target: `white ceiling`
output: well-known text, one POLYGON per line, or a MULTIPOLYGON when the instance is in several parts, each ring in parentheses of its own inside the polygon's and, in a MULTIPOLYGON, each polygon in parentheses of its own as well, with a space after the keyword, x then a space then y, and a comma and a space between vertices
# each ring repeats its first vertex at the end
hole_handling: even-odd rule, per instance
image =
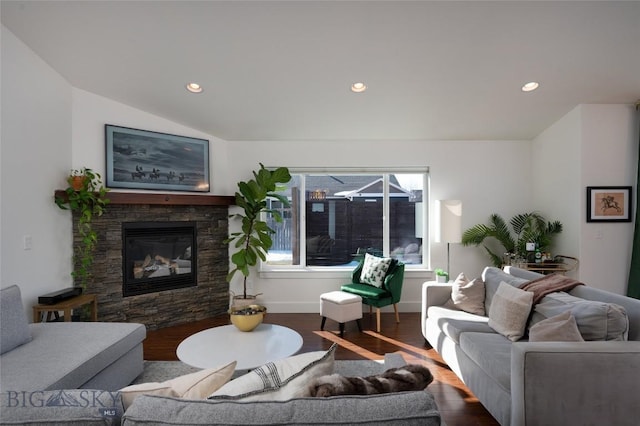
POLYGON ((633 103, 640 98, 640 2, 458 1, 260 1, 105 1, 1 1, 2 23, 73 85, 227 140, 330 140, 531 139, 580 103, 633 103), (189 94, 183 87, 189 81, 199 82, 206 90, 200 95, 189 94), (348 88, 354 81, 364 81, 370 88, 363 94, 352 94, 348 88), (541 82, 539 90, 526 94, 519 88, 531 79, 541 82))

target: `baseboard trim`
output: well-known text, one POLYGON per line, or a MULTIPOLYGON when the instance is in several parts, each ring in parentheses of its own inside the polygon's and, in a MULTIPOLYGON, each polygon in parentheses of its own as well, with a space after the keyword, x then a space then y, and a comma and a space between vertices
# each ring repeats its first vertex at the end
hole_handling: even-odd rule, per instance
MULTIPOLYGON (((268 312, 275 313, 319 313, 319 301, 315 303, 311 302, 277 302, 263 301, 262 303, 267 306, 268 312)), ((421 302, 400 302, 398 305, 398 309, 400 313, 405 312, 421 312, 421 302)), ((394 313, 393 307, 391 305, 380 309, 382 313, 394 313)), ((363 312, 368 312, 368 307, 363 305, 363 312)))

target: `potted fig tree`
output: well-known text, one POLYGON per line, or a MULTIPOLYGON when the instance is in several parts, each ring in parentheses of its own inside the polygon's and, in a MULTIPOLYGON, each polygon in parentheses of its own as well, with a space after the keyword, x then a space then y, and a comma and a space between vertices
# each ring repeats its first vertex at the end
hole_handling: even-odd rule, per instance
MULTIPOLYGON (((239 272, 243 275, 243 292, 241 298, 248 304, 256 296, 247 294, 247 279, 250 275, 251 270, 257 265, 259 259, 265 261, 267 253, 273 243, 271 236, 275 232, 264 220, 264 215, 272 215, 276 222, 282 222, 282 217, 279 211, 269 208, 268 199, 273 198, 279 200, 286 208, 290 205, 288 198, 276 192, 285 188, 281 185, 290 181, 291 175, 287 167, 281 167, 271 170, 266 168, 260 162, 260 170, 253 172, 253 180, 237 182, 238 190, 235 194, 235 203, 243 212, 231 214, 229 218, 241 220, 241 230, 230 234, 229 238, 224 241, 236 250, 231 256, 231 261, 234 266, 227 276, 227 282, 231 282, 235 274, 239 272)), ((234 296, 235 298, 240 299, 240 295, 234 296)))

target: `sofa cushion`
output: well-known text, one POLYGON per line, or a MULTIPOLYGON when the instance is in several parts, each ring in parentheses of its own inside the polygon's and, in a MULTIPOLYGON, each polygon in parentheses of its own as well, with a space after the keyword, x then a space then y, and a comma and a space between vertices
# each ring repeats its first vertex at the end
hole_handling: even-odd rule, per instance
POLYGON ((428 308, 427 315, 430 320, 436 321, 440 330, 457 344, 459 344, 460 334, 464 332, 477 332, 496 333, 488 324, 488 317, 473 314, 456 309, 442 306, 432 306, 428 308))
POLYGON ((571 290, 569 294, 582 299, 599 301, 609 303, 614 303, 624 308, 626 312, 629 322, 628 340, 636 341, 640 341, 640 300, 630 297, 624 296, 586 285, 584 286, 579 286, 571 290))
POLYGON ((122 397, 125 410, 129 407, 138 396, 145 395, 151 395, 170 396, 188 399, 204 399, 212 393, 220 388, 230 380, 235 370, 236 360, 228 364, 213 368, 204 369, 193 373, 187 374, 162 382, 152 382, 144 383, 128 386, 120 390, 122 397))
POLYGON ((248 403, 241 401, 201 400, 188 400, 146 395, 139 397, 126 412, 123 418, 123 426, 173 425, 188 424, 193 426, 202 425, 223 425, 228 426, 252 424, 257 425, 336 425, 340 424, 386 426, 390 425, 401 426, 433 426, 440 425, 440 417, 433 397, 428 391, 415 391, 366 396, 347 396, 323 398, 298 398, 285 401, 259 401, 248 403))
POLYGON ((529 342, 555 341, 559 342, 562 341, 584 341, 580 333, 575 320, 570 311, 567 311, 558 315, 541 321, 532 326, 529 331, 529 342))
POLYGON ((506 283, 502 282, 494 296, 489 313, 489 326, 501 334, 513 341, 517 341, 524 335, 533 300, 533 293, 516 288, 506 283))
POLYGON ((532 271, 513 266, 507 265, 502 269, 508 274, 520 278, 528 280, 534 280, 543 277, 544 275, 537 272, 532 271))
POLYGON ((511 275, 496 267, 486 267, 483 271, 481 278, 485 285, 485 312, 489 313, 493 298, 501 282, 504 282, 510 285, 518 288, 523 284, 529 281, 528 279, 519 278, 511 275))
POLYGON ((489 376, 495 379, 498 384, 507 392, 510 392, 511 356, 511 350, 513 343, 505 337, 496 333, 471 333, 462 333, 460 340, 460 347, 468 357, 472 360, 489 376))
POLYGON ((32 340, 31 334, 22 301, 20 289, 15 285, 6 288, 0 289, 0 354, 3 354, 19 346, 32 340))
POLYGON ((30 324, 33 340, 27 345, 22 345, 3 355, 0 365, 3 389, 28 391, 33 390, 70 389, 81 387, 99 373, 136 347, 141 344, 146 335, 146 329, 143 324, 129 323, 89 322, 57 322, 30 324), (52 347, 57 349, 54 357, 51 352, 52 347))
POLYGON ((300 354, 277 361, 268 363, 230 382, 210 395, 208 399, 227 399, 248 401, 269 400, 285 400, 302 396, 308 396, 308 382, 314 378, 333 373, 334 369, 334 355, 337 345, 335 344, 327 351, 319 351, 300 354))
POLYGON ((391 258, 383 258, 371 255, 366 252, 360 279, 361 283, 369 284, 379 288, 383 285, 386 274, 392 260, 391 258))
POLYGON ((451 299, 456 307, 464 311, 479 315, 485 315, 484 303, 485 293, 485 289, 484 282, 479 278, 469 281, 463 273, 460 273, 456 279, 452 284, 452 290, 451 299))
POLYGON ((615 340, 626 340, 629 324, 625 309, 621 306, 616 304, 582 299, 563 292, 559 292, 546 295, 535 307, 529 326, 533 326, 536 323, 569 310, 575 318, 579 330, 584 340, 590 341, 615 340))
POLYGON ((100 425, 104 426, 119 425, 124 409, 120 394, 116 391, 110 392, 102 390, 82 389, 65 389, 66 390, 36 391, 4 391, 0 393, 0 424, 15 425, 100 425))
POLYGON ((391 297, 391 295, 386 289, 373 286, 369 284, 351 283, 341 286, 341 290, 351 293, 356 294, 364 298, 376 299, 380 299, 386 297, 391 297))

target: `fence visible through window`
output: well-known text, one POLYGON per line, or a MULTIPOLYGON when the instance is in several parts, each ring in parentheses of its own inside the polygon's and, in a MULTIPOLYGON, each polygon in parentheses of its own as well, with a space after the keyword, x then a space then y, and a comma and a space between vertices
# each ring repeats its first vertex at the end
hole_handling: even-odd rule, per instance
POLYGON ((283 208, 278 201, 272 200, 270 208, 279 210, 284 220, 278 224, 270 215, 267 219, 268 225, 275 231, 272 236, 273 244, 268 256, 267 265, 331 266, 347 266, 356 264, 366 253, 393 257, 407 264, 422 265, 425 251, 423 247, 425 211, 427 203, 423 203, 425 173, 389 174, 292 174, 293 180, 282 194, 288 197, 291 203, 290 208, 283 208), (305 218, 304 226, 299 222, 301 217, 305 218), (304 251, 305 257, 300 259, 304 251))

